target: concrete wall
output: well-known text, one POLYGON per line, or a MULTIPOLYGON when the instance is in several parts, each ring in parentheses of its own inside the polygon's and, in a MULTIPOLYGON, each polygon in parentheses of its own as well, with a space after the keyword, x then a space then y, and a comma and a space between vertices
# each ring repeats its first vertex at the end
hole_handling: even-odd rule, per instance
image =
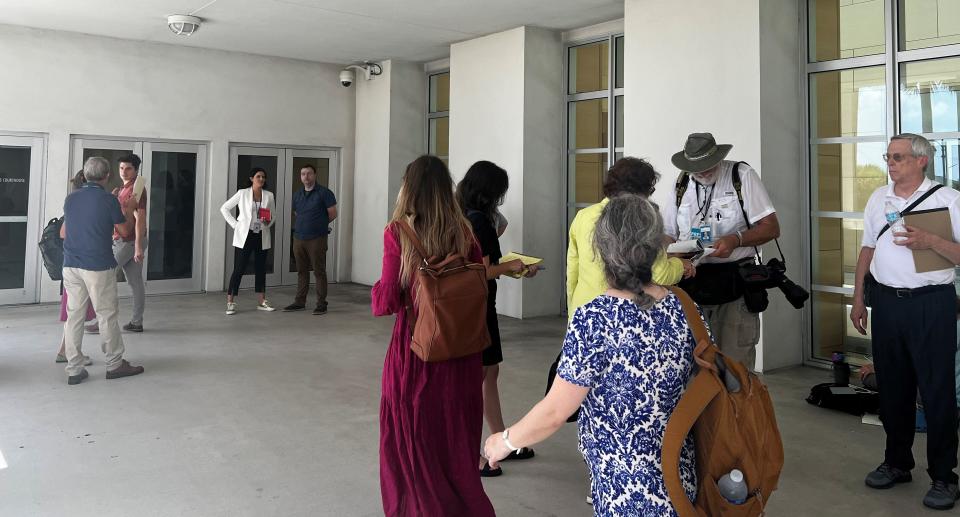
MULTIPOLYGON (((805 245, 800 230, 805 208, 800 193, 805 192, 802 153, 802 101, 799 89, 799 14, 796 0, 716 0, 708 3, 695 0, 625 0, 625 148, 626 154, 648 158, 662 174, 661 184, 654 196, 656 203, 674 203, 672 185, 678 172, 670 162, 670 156, 681 148, 690 132, 711 131, 720 143, 734 144, 729 158, 750 162, 760 173, 776 207, 784 236, 782 242, 793 279, 800 283, 805 245)), ((787 305, 779 291, 770 292, 771 306, 764 314, 764 337, 758 350, 757 369, 766 370, 802 362, 802 336, 806 331, 802 313, 787 305)), ((765 258, 773 257, 776 249, 768 245, 764 251, 765 258)))
POLYGON ((522 281, 506 278, 500 280, 498 296, 498 312, 515 317, 559 314, 562 302, 563 255, 562 246, 562 200, 561 134, 563 105, 561 68, 562 64, 562 48, 558 34, 539 29, 522 27, 452 45, 450 60, 451 83, 450 116, 450 166, 455 179, 461 178, 472 163, 479 160, 491 160, 508 171, 511 185, 501 210, 511 223, 500 241, 503 252, 515 251, 545 257, 549 268, 536 278, 522 281))
POLYGON ((361 80, 357 82, 356 119, 356 156, 355 213, 352 281, 372 286, 380 277, 383 247, 382 233, 392 213, 406 165, 425 152, 426 75, 421 65, 397 60, 382 62, 383 74, 370 81, 361 80))
MULTIPOLYGON (((342 279, 350 279, 353 198, 354 90, 340 87, 338 79, 339 66, 259 56, 0 25, 0 131, 23 131, 49 134, 44 199, 43 221, 61 214, 70 171, 70 135, 202 141, 208 143, 204 260, 204 288, 219 291, 223 284, 226 226, 217 208, 228 195, 228 145, 232 142, 339 147, 343 191, 338 193, 340 212, 339 271, 342 279)), ((57 285, 43 275, 42 300, 58 299, 57 285)))

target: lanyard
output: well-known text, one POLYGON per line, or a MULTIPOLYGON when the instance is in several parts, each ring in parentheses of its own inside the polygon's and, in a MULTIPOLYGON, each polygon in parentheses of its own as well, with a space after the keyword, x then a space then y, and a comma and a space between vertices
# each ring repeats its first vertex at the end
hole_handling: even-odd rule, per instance
POLYGON ((702 185, 694 180, 697 186, 695 190, 697 202, 699 209, 696 215, 700 217, 701 224, 707 216, 715 189, 715 184, 710 186, 708 194, 706 191, 708 186, 702 185), (700 188, 703 187, 705 194, 704 202, 701 205, 700 196, 700 188))

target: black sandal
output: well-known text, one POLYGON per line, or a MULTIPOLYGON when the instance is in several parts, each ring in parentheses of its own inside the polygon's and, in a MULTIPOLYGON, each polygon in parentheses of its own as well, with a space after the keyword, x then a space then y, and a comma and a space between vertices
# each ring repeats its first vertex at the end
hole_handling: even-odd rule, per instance
POLYGON ((524 460, 532 458, 535 456, 534 450, 528 447, 522 447, 517 451, 512 452, 501 461, 514 460, 524 460))
POLYGON ((490 468, 489 463, 485 463, 483 467, 480 470, 480 477, 497 477, 503 474, 502 469, 498 467, 494 469, 490 468))

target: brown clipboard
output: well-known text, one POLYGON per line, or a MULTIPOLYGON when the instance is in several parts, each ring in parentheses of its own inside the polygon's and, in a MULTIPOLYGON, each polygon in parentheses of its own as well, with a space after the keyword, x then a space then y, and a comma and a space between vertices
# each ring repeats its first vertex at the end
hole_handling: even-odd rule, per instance
MULTIPOLYGON (((903 217, 906 225, 918 228, 948 240, 954 242, 951 220, 948 207, 910 212, 903 217)), ((916 273, 921 273, 954 268, 956 265, 932 249, 912 250, 916 273)))

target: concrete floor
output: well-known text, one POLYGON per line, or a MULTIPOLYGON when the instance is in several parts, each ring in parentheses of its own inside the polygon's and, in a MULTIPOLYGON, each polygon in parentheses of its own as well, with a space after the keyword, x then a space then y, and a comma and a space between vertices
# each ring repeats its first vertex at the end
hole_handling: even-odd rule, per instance
MULTIPOLYGON (((148 297, 145 334, 124 334, 129 361, 146 366, 146 374, 134 378, 105 381, 97 336, 86 336, 86 352, 94 358, 90 378, 78 386, 67 386, 62 366, 52 363, 61 333, 55 305, 0 308, 0 451, 9 467, 0 471, 0 516, 381 516, 378 477, 378 417, 380 370, 394 319, 370 317, 367 287, 340 284, 330 289, 331 312, 324 316, 256 312, 252 292, 240 296, 240 314, 224 317, 222 294, 148 297)), ((811 407, 803 401, 811 385, 829 380, 829 371, 800 368, 768 375, 786 450, 786 463, 779 487, 768 506, 768 516, 902 516, 926 513, 920 501, 929 483, 922 468, 915 471, 915 483, 886 491, 872 491, 863 486, 863 475, 878 464, 883 450, 883 429, 861 424, 858 418, 811 407)), ((568 425, 537 449, 535 460, 506 463, 504 476, 484 481, 500 516, 586 516, 592 511, 584 502, 586 484, 584 468, 575 444, 575 425, 568 425)), ((521 321, 501 318, 506 359, 500 379, 506 419, 512 424, 542 396, 547 367, 555 355, 565 327, 561 317, 521 321)), ((275 306, 291 301, 291 288, 270 291, 275 306)), ((921 434, 915 448, 921 468, 925 443, 921 434)), ((128 300, 120 314, 130 315, 128 300)))

